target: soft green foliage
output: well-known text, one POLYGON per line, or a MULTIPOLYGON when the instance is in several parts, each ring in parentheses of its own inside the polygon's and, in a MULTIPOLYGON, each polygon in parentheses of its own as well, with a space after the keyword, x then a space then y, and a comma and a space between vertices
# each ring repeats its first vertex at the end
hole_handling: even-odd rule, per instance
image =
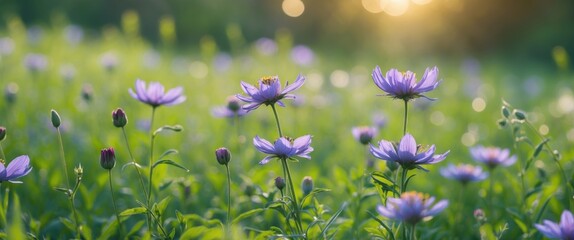
POLYGON ((372 167, 366 168, 365 158, 373 158, 351 134, 352 126, 371 125, 373 114, 383 112, 389 121, 374 139, 396 141, 402 137, 402 102, 376 95, 383 93, 372 84, 370 73, 376 64, 384 68, 414 69, 420 73, 426 66, 438 65, 443 83, 427 96, 439 98, 435 103, 418 98, 409 109, 409 131, 421 144, 435 144, 438 152, 452 151, 446 160, 428 168, 430 172, 411 170, 408 188, 448 200, 452 203, 444 212, 416 227, 419 239, 497 239, 542 238, 533 225, 544 219, 557 219, 562 210, 572 208, 573 164, 574 118, 570 104, 574 104, 570 75, 491 61, 471 76, 460 61, 425 59, 414 62, 369 56, 359 59, 331 59, 328 53, 320 54, 313 65, 298 66, 290 60, 291 39, 288 34, 277 34, 278 52, 272 56, 263 55, 248 45, 233 54, 228 70, 221 70, 215 65, 216 51, 208 51, 212 45, 201 45, 187 53, 168 48, 155 48, 138 37, 123 35, 116 29, 106 29, 101 35, 90 33, 77 46, 64 40, 63 25, 44 29, 41 40, 33 42, 26 38, 26 29, 17 19, 11 19, 0 37, 11 37, 16 49, 9 55, 0 55, 0 88, 18 85, 15 101, 0 100, 0 124, 11 132, 1 144, 8 159, 24 154, 30 155, 33 171, 21 179, 23 184, 2 183, 0 193, 0 239, 6 235, 56 239, 72 238, 75 228, 67 197, 55 189, 66 189, 66 177, 60 160, 58 136, 51 123, 50 109, 57 109, 61 120, 60 128, 69 172, 81 164, 83 176, 76 193, 75 202, 85 239, 104 239, 115 235, 118 229, 107 180, 108 172, 99 167, 99 149, 109 146, 115 148, 119 167, 112 169, 116 201, 126 237, 153 238, 146 230, 146 212, 151 212, 164 229, 154 226, 153 233, 164 231, 168 237, 191 239, 220 239, 225 236, 224 227, 226 216, 226 169, 219 165, 213 155, 213 149, 226 145, 233 153, 233 161, 228 162, 231 172, 231 235, 239 239, 277 239, 288 234, 289 206, 274 185, 274 178, 283 175, 279 161, 261 166, 256 164, 265 156, 254 149, 251 140, 256 134, 271 140, 278 136, 271 108, 263 106, 236 121, 215 118, 210 113, 212 107, 225 104, 226 97, 242 92, 239 83, 242 79, 253 84, 260 76, 277 75, 284 81, 294 81, 299 72, 308 78, 306 84, 295 93, 303 99, 303 105, 277 108, 285 136, 313 135, 312 159, 291 163, 291 173, 295 182, 311 175, 316 189, 306 196, 296 187, 304 229, 311 239, 394 238, 402 235, 387 229, 397 229, 398 224, 376 214, 375 208, 387 195, 392 196, 394 175, 387 175, 385 162, 376 160, 372 167), (129 96, 127 89, 133 88, 136 78, 160 82, 167 88, 183 86, 187 101, 175 106, 161 106, 156 109, 154 171, 153 206, 147 206, 135 169, 125 144, 122 130, 113 125, 111 112, 120 106, 131 120, 125 127, 134 156, 146 181, 149 164, 149 119, 152 109, 129 96), (467 148, 477 144, 508 148, 519 157, 518 164, 492 172, 491 180, 463 186, 440 176, 438 169, 450 163, 474 163, 467 148), (43 53, 49 63, 44 71, 27 71, 22 61, 28 53, 43 53), (118 58, 117 66, 106 70, 100 63, 100 57, 108 51, 118 58), (486 222, 476 221, 473 211, 480 208, 486 211, 486 222), (494 205, 489 207, 487 200, 489 181, 493 181, 494 205), (75 73, 70 79, 62 76, 63 66, 73 66, 75 73), (496 120, 502 117, 509 123, 498 130, 496 120), (157 65, 147 63, 151 54, 159 57, 157 65))

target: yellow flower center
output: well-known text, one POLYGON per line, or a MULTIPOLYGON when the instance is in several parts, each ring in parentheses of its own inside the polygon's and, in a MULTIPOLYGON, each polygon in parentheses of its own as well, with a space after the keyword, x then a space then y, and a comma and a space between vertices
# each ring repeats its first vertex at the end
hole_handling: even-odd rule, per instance
POLYGON ((277 78, 273 76, 266 76, 262 77, 260 81, 264 84, 266 85, 270 85, 276 81, 277 81, 277 78))

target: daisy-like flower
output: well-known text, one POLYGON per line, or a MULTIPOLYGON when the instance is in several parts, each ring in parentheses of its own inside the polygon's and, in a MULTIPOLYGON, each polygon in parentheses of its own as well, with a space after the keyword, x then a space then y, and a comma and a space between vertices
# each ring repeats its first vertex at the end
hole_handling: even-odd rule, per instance
POLYGON ((385 140, 381 140, 378 147, 371 144, 370 149, 371 154, 377 158, 387 161, 397 163, 406 169, 411 169, 418 168, 426 171, 427 170, 418 165, 425 164, 433 164, 444 160, 449 153, 450 150, 442 154, 434 155, 435 151, 435 145, 431 145, 428 149, 418 146, 413 136, 407 133, 401 140, 398 146, 397 146, 390 142, 385 140))
POLYGON ((408 101, 419 97, 423 97, 431 100, 435 100, 424 96, 423 93, 431 91, 435 89, 439 85, 440 81, 437 81, 438 69, 437 67, 427 68, 421 80, 418 83, 414 72, 409 71, 402 73, 395 69, 390 69, 384 77, 379 66, 378 66, 372 71, 372 77, 376 85, 391 97, 408 101))
POLYGON ((442 200, 438 202, 433 206, 435 199, 434 197, 429 197, 428 195, 416 192, 406 192, 401 194, 400 198, 388 198, 386 206, 381 205, 377 206, 377 212, 383 216, 392 219, 402 221, 406 223, 414 225, 423 219, 437 214, 444 210, 448 205, 448 200, 442 200))
POLYGON ((28 155, 23 155, 16 158, 9 163, 6 168, 3 163, 0 162, 0 182, 8 181, 14 183, 21 183, 21 181, 15 181, 13 180, 24 176, 28 174, 32 169, 28 155))
POLYGON ((291 92, 301 87, 306 79, 301 75, 298 76, 294 83, 290 85, 287 82, 283 91, 281 85, 279 78, 276 76, 272 76, 264 77, 258 80, 258 88, 248 83, 242 81, 241 86, 243 90, 248 96, 237 94, 236 97, 249 104, 243 106, 243 110, 250 111, 256 109, 262 104, 269 105, 277 104, 283 107, 285 106, 281 99, 294 99, 295 97, 291 92))
POLYGON ((503 149, 495 147, 489 147, 477 146, 470 149, 470 152, 474 159, 478 162, 484 163, 488 168, 493 169, 500 165, 503 166, 509 166, 515 163, 517 159, 515 155, 511 156, 509 149, 503 149))
POLYGON ((545 236, 549 238, 555 239, 570 240, 574 239, 574 217, 572 213, 568 210, 564 210, 561 215, 561 219, 558 224, 549 220, 544 220, 542 224, 534 224, 535 227, 545 236))
POLYGON ((147 88, 145 82, 137 78, 135 86, 135 91, 130 88, 129 92, 132 97, 155 108, 162 105, 169 106, 178 104, 184 102, 186 99, 186 97, 182 95, 183 89, 182 87, 178 87, 171 89, 166 93, 164 93, 164 86, 157 82, 151 82, 147 88))
POLYGON ((212 112, 213 116, 223 118, 227 118, 240 117, 248 113, 247 112, 247 111, 243 109, 238 98, 234 96, 231 96, 227 98, 227 105, 225 106, 219 106, 212 109, 212 112))
POLYGON ((293 158, 295 156, 303 158, 310 159, 309 153, 313 152, 313 148, 310 146, 311 142, 311 135, 305 135, 298 138, 293 139, 286 137, 282 137, 278 139, 272 144, 268 141, 257 136, 253 139, 253 143, 257 150, 261 152, 269 155, 259 162, 260 165, 264 165, 274 158, 285 159, 293 158))
POLYGON ((481 167, 471 165, 467 164, 461 164, 457 166, 450 164, 449 166, 440 170, 441 175, 446 178, 455 180, 459 181, 463 184, 470 182, 478 181, 482 181, 488 177, 488 173, 483 171, 481 167))
POLYGON ((361 126, 359 127, 353 127, 352 132, 354 138, 362 144, 365 145, 369 144, 377 132, 377 128, 373 127, 365 126, 361 126))

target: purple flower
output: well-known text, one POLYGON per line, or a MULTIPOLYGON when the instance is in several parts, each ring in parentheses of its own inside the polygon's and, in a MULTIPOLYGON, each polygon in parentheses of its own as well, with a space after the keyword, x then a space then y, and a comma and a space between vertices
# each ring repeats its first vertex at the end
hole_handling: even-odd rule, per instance
POLYGON ((310 146, 311 142, 311 135, 306 135, 296 139, 292 139, 287 137, 282 137, 278 139, 272 144, 268 141, 257 136, 253 139, 253 143, 257 150, 264 153, 269 155, 259 162, 260 165, 264 165, 274 158, 285 159, 291 158, 296 156, 308 159, 310 159, 309 153, 313 151, 313 148, 310 146))
POLYGON ((417 84, 416 80, 415 73, 408 71, 406 73, 402 73, 395 69, 391 69, 383 76, 380 68, 378 65, 372 73, 372 77, 376 85, 381 89, 386 92, 388 96, 406 101, 420 97, 426 98, 430 100, 435 100, 421 94, 435 89, 439 85, 440 81, 437 81, 438 69, 436 66, 431 69, 427 68, 421 80, 417 84))
POLYGON ((362 144, 366 145, 369 144, 377 132, 377 128, 373 127, 365 126, 361 126, 359 127, 353 127, 352 132, 354 138, 362 144))
POLYGON ((312 64, 314 60, 314 54, 312 50, 308 47, 303 45, 294 46, 291 52, 291 57, 293 61, 297 64, 301 66, 306 66, 312 64))
POLYGON ((41 54, 28 54, 25 56, 24 63, 25 67, 31 72, 38 72, 43 71, 47 68, 48 62, 45 56, 41 54))
POLYGON ((401 140, 398 146, 397 146, 390 142, 385 140, 380 140, 378 148, 371 144, 370 151, 374 157, 387 161, 399 163, 404 169, 412 169, 417 168, 427 171, 418 165, 423 164, 433 164, 444 160, 450 151, 451 150, 439 155, 433 155, 435 152, 435 145, 431 145, 428 149, 424 149, 417 145, 413 136, 407 133, 401 140))
POLYGON ((561 219, 559 224, 553 222, 548 220, 544 220, 542 224, 534 224, 535 227, 545 236, 549 238, 553 238, 557 239, 568 240, 574 239, 574 217, 570 211, 564 210, 561 215, 561 219))
POLYGON ((219 106, 212 109, 212 114, 216 117, 225 118, 229 118, 240 117, 248 113, 247 112, 247 111, 243 109, 238 98, 234 96, 229 96, 227 99, 227 105, 225 106, 219 106))
POLYGON ((285 104, 280 100, 285 99, 294 99, 295 97, 291 92, 301 87, 306 79, 302 75, 298 75, 296 81, 290 86, 287 81, 284 89, 282 91, 280 81, 277 76, 272 76, 264 77, 258 80, 259 87, 257 88, 252 85, 242 81, 241 86, 243 90, 248 96, 244 96, 239 94, 236 95, 239 99, 247 103, 243 108, 248 111, 258 108, 261 104, 270 105, 277 103, 284 108, 285 104))
POLYGON ((470 164, 461 164, 457 166, 450 164, 449 166, 440 170, 441 175, 446 178, 455 180, 459 181, 463 184, 470 182, 478 181, 482 181, 488 177, 488 173, 483 171, 481 167, 469 165, 470 164))
POLYGON ((8 181, 14 183, 20 183, 22 182, 13 180, 26 175, 30 172, 32 168, 30 165, 30 161, 28 155, 23 155, 16 158, 9 163, 7 168, 3 163, 0 163, 0 182, 8 181))
POLYGON ((184 102, 186 99, 186 97, 182 95, 183 87, 178 87, 171 89, 166 93, 164 93, 164 86, 157 82, 151 82, 147 88, 145 82, 137 78, 135 86, 135 92, 130 88, 129 91, 130 95, 134 98, 153 107, 157 107, 162 105, 169 106, 178 104, 184 102))
POLYGON ((378 213, 388 218, 398 220, 413 225, 425 218, 436 215, 445 209, 448 205, 448 200, 442 200, 432 206, 435 200, 435 197, 429 197, 428 195, 416 192, 406 192, 401 194, 401 198, 388 198, 386 206, 381 205, 377 206, 378 213))
POLYGON ((267 56, 275 54, 277 51, 277 45, 274 40, 267 38, 261 38, 257 40, 255 44, 255 47, 259 53, 260 53, 267 56))
POLYGON ((471 154, 476 161, 486 164, 490 169, 494 169, 496 167, 500 165, 505 166, 509 166, 515 163, 517 159, 516 156, 510 156, 510 151, 507 149, 503 149, 495 147, 489 147, 477 146, 470 149, 471 154))

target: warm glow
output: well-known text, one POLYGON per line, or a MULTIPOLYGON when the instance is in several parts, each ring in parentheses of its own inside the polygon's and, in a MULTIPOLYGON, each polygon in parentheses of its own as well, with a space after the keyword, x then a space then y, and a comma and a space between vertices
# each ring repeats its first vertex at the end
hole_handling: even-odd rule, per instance
POLYGON ((474 111, 478 112, 482 112, 486 107, 486 103, 484 99, 479 97, 477 98, 475 98, 472 102, 472 107, 474 111))
POLYGON ((382 7, 381 6, 381 0, 362 0, 362 4, 364 8, 368 11, 372 13, 379 13, 383 11, 382 7))
POLYGON ((410 0, 415 4, 420 5, 424 5, 429 3, 433 0, 410 0))
POLYGON ((282 4, 282 8, 285 14, 291 17, 299 17, 304 11, 305 7, 302 1, 300 0, 284 0, 282 4))
POLYGON ((407 0, 380 0, 380 5, 383 10, 383 11, 392 16, 400 16, 406 13, 408 9, 409 5, 409 1, 407 0))

